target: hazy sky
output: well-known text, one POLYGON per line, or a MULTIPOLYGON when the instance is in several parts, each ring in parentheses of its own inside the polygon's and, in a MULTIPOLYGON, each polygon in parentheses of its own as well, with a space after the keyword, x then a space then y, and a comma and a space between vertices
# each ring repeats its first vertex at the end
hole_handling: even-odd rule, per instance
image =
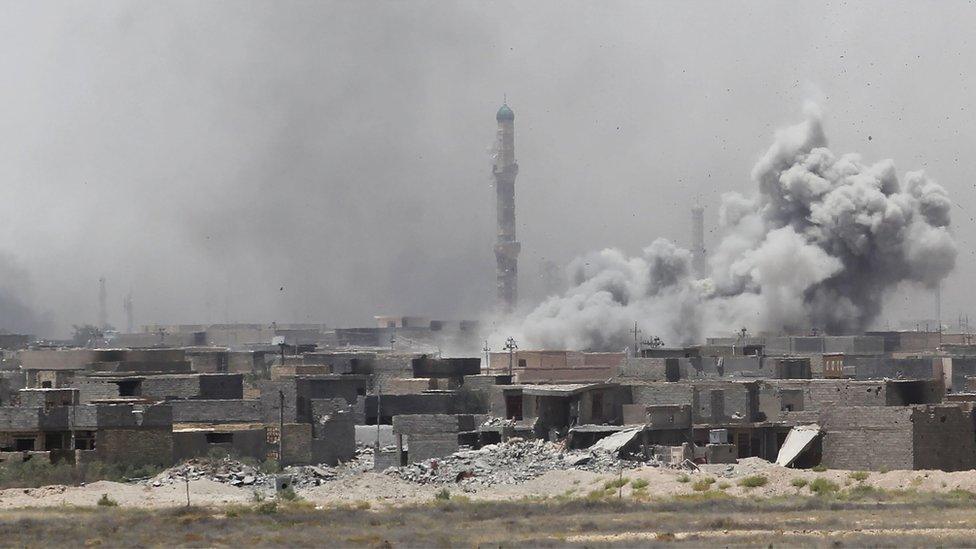
MULTIPOLYGON (((412 314, 448 318, 476 318, 494 299, 494 200, 488 154, 503 93, 516 114, 517 206, 522 294, 528 299, 538 294, 541 260, 566 262, 578 254, 611 245, 635 252, 660 235, 688 245, 690 204, 699 194, 713 220, 722 191, 752 192, 749 171, 778 128, 798 120, 805 99, 824 107, 829 144, 836 153, 859 151, 869 161, 892 157, 900 173, 921 168, 946 187, 957 205, 952 217, 960 248, 958 266, 944 290, 944 317, 976 310, 976 297, 966 282, 976 271, 976 193, 971 152, 976 148, 976 106, 972 105, 976 6, 960 2, 801 3, 797 2, 247 2, 4 2, 0 33, 0 174, 5 199, 0 202, 0 284, 52 319, 57 332, 97 317, 97 277, 108 278, 110 321, 122 325, 121 295, 133 291, 137 322, 265 321, 366 325, 374 314, 412 314)), ((886 317, 931 316, 931 299, 908 291, 895 297, 886 317)))

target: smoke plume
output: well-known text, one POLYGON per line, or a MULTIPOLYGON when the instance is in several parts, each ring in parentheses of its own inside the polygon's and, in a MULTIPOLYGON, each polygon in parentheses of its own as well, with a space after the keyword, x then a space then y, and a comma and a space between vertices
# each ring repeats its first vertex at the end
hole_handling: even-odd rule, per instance
POLYGON ((879 315, 885 295, 904 281, 933 287, 953 269, 957 251, 949 229, 951 203, 945 190, 921 172, 908 172, 900 182, 890 159, 867 165, 857 154, 836 155, 828 149, 819 110, 809 105, 804 122, 782 130, 751 172, 759 193, 750 197, 735 193, 723 195, 719 223, 724 236, 709 258, 710 277, 696 280, 691 267, 691 253, 659 238, 634 258, 612 248, 575 259, 567 268, 571 288, 562 296, 552 297, 533 310, 513 332, 521 334, 525 348, 622 349, 633 341, 634 322, 638 322, 641 337, 660 336, 668 345, 698 342, 707 333, 729 333, 743 326, 753 331, 796 333, 814 328, 833 335, 862 332, 879 315))

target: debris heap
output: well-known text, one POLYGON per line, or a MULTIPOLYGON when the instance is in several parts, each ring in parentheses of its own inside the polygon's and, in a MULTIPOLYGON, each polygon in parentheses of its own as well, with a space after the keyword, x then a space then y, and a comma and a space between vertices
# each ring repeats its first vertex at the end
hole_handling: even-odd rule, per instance
POLYGON ((152 478, 141 482, 156 487, 191 480, 208 479, 212 481, 243 487, 266 488, 275 486, 275 477, 280 474, 291 476, 293 487, 300 488, 319 485, 323 482, 356 475, 372 469, 373 449, 369 447, 361 447, 352 461, 335 466, 317 465, 285 467, 280 473, 266 470, 228 457, 215 459, 205 458, 191 459, 166 470, 152 478))
POLYGON ((455 483, 463 485, 474 485, 517 484, 537 477, 549 471, 575 469, 604 473, 609 473, 638 466, 636 462, 619 459, 611 453, 603 451, 577 450, 567 450, 562 444, 539 440, 526 441, 521 439, 513 439, 507 442, 485 446, 477 450, 463 450, 442 458, 434 458, 403 467, 387 469, 386 474, 395 475, 407 481, 424 484, 438 484, 455 483))

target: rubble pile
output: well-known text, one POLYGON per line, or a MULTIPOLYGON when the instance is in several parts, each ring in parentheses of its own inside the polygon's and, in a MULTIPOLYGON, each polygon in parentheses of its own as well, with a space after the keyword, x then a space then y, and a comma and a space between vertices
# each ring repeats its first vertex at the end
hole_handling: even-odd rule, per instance
POLYGON ((297 466, 287 466, 281 472, 265 471, 260 468, 228 457, 215 459, 207 458, 191 459, 166 470, 152 478, 141 482, 155 487, 192 480, 204 479, 240 487, 274 488, 276 475, 290 475, 292 484, 296 489, 319 485, 323 482, 360 474, 371 469, 373 461, 373 448, 361 447, 352 461, 335 466, 319 465, 297 466))
POLYGON ((390 468, 384 473, 398 476, 407 481, 424 484, 455 483, 463 485, 475 485, 516 484, 535 478, 549 471, 575 469, 604 473, 609 473, 638 466, 637 462, 619 459, 609 451, 567 450, 562 444, 539 440, 513 439, 504 443, 488 445, 476 450, 462 450, 446 457, 431 459, 399 468, 390 468))

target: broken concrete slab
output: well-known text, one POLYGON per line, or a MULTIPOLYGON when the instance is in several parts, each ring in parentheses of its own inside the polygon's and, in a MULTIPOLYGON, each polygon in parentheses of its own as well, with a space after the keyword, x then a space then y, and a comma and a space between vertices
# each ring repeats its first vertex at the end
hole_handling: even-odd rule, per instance
POLYGON ((794 461, 820 436, 821 431, 821 427, 816 424, 797 426, 791 429, 779 451, 776 461, 777 465, 785 467, 790 465, 794 461))

